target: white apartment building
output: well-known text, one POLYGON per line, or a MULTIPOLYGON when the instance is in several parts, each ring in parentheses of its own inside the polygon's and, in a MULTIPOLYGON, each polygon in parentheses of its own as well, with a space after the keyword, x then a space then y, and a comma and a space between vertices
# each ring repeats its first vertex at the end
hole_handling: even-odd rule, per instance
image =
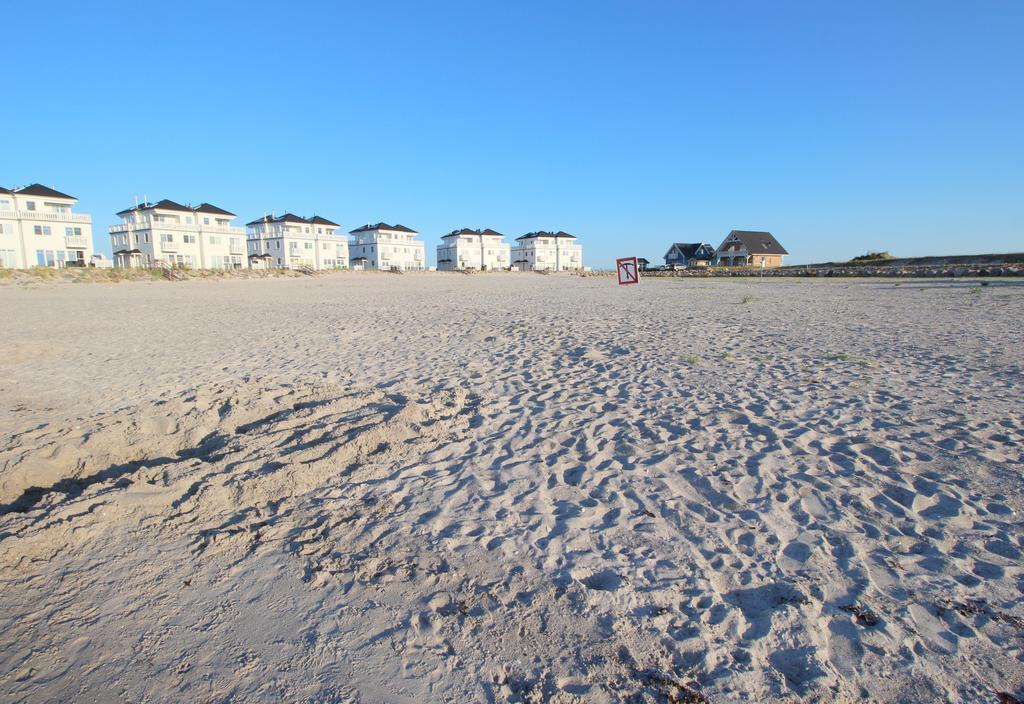
POLYGON ((255 269, 270 268, 294 268, 307 267, 317 270, 344 268, 349 267, 348 238, 338 231, 339 225, 325 218, 315 215, 308 219, 287 212, 283 216, 268 215, 247 224, 248 232, 248 255, 250 266, 255 269))
POLYGON ((91 216, 72 212, 76 198, 40 184, 11 189, 0 187, 0 268, 28 268, 34 266, 60 267, 69 266, 87 266, 93 255, 92 225, 91 216))
POLYGON ((400 224, 392 226, 382 222, 372 225, 368 224, 349 233, 352 237, 349 245, 350 261, 353 269, 366 269, 389 270, 394 267, 403 270, 425 270, 425 248, 423 242, 414 239, 417 232, 400 224))
POLYGON ((239 269, 247 266, 246 257, 245 229, 229 225, 236 215, 206 202, 194 207, 165 199, 154 203, 144 203, 117 213, 122 219, 122 223, 109 229, 115 266, 132 267, 172 266, 206 269, 239 269))
POLYGON ((582 245, 577 244, 574 236, 562 231, 556 232, 539 231, 526 234, 517 238, 511 250, 512 265, 522 271, 536 271, 540 270, 559 271, 571 271, 583 269, 582 245))
POLYGON ((442 244, 437 246, 437 267, 439 271, 451 271, 471 269, 482 270, 495 270, 508 269, 511 264, 511 245, 503 241, 504 235, 491 229, 477 230, 462 228, 442 237, 442 244))

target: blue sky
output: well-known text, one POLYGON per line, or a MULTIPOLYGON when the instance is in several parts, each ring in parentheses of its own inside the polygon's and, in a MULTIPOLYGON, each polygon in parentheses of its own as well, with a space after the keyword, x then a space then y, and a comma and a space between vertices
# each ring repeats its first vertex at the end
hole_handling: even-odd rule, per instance
POLYGON ((92 213, 100 251, 110 252, 106 229, 136 196, 218 204, 247 222, 269 211, 323 214, 350 229, 370 221, 401 222, 422 232, 431 261, 440 236, 456 227, 491 227, 513 237, 534 229, 563 229, 579 236, 587 265, 609 268, 614 257, 635 254, 658 260, 672 241, 721 241, 730 229, 767 229, 776 234, 798 263, 843 259, 877 248, 906 255, 1024 251, 1024 2, 568 2, 208 3, 85 3, 13 3, 4 9, 3 53, 7 70, 0 185, 44 182, 79 197, 81 211, 92 213))

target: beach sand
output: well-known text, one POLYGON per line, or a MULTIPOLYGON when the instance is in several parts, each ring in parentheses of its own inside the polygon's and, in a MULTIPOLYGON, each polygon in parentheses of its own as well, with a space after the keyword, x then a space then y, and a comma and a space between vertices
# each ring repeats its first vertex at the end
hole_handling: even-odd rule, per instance
POLYGON ((3 701, 388 702, 996 702, 1000 691, 1024 698, 1024 513, 1024 287, 1008 282, 845 280, 649 280, 630 288, 603 277, 352 273, 293 279, 87 284, 0 285, 0 613, 0 697, 3 701))

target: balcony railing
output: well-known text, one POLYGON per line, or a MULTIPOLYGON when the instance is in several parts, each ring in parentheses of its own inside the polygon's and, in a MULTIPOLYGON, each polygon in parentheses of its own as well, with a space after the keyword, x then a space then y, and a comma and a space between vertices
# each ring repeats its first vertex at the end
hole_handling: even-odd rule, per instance
POLYGON ((65 237, 66 247, 72 249, 86 249, 90 248, 90 238, 83 235, 66 235, 65 237))
POLYGON ((165 252, 177 252, 179 243, 172 241, 161 241, 160 244, 161 250, 165 252))
POLYGON ((141 222, 123 223, 109 227, 109 233, 118 234, 130 231, 150 230, 184 232, 196 233, 200 232, 212 234, 226 234, 245 237, 245 228, 223 226, 203 225, 169 222, 152 222, 145 221, 141 222))
POLYGON ((58 222, 81 223, 91 223, 91 216, 68 213, 55 213, 43 211, 36 211, 18 210, 16 211, 0 211, 0 216, 11 219, 34 220, 58 222))
POLYGON ((232 243, 230 246, 229 251, 231 255, 240 255, 246 253, 246 247, 242 244, 236 244, 232 243))

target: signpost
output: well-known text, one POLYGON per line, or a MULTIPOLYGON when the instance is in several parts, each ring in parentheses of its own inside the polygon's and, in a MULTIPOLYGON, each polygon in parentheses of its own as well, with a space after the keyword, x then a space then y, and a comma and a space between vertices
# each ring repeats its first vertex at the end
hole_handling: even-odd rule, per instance
POLYGON ((616 261, 616 267, 619 285, 639 284, 639 274, 637 258, 635 257, 618 258, 616 261))

